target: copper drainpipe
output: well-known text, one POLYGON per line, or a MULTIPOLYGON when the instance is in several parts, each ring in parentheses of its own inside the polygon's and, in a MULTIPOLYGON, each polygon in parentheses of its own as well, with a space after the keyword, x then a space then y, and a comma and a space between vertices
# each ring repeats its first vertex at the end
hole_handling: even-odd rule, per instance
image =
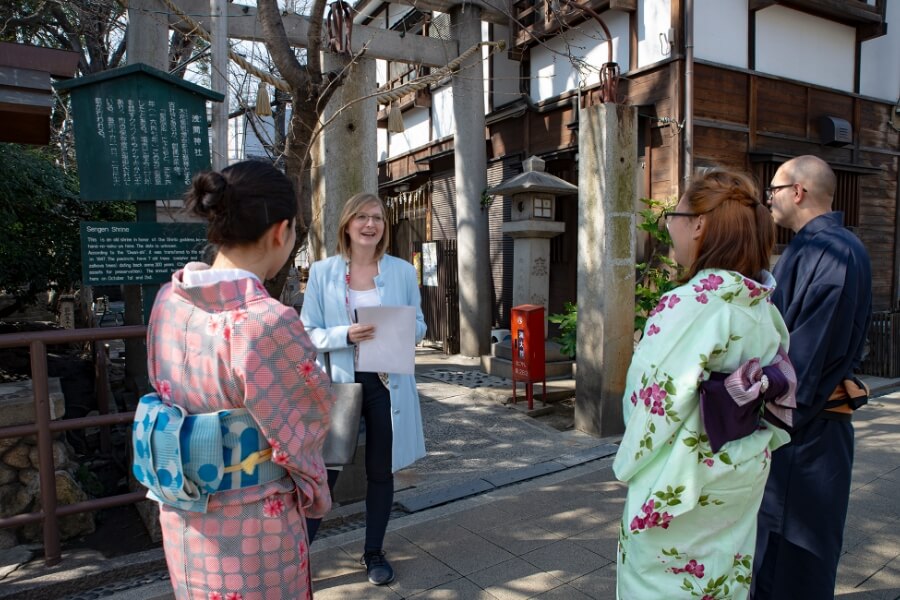
POLYGON ((693 174, 693 115, 694 93, 694 0, 686 0, 684 16, 685 43, 684 92, 684 127, 682 133, 684 160, 684 170, 683 177, 685 181, 690 180, 693 174))
POLYGON ((560 2, 580 10, 594 18, 601 27, 608 41, 608 60, 600 70, 601 87, 602 102, 617 102, 617 88, 619 77, 619 67, 613 60, 612 35, 602 18, 595 10, 588 6, 580 4, 572 0, 560 0, 560 2))

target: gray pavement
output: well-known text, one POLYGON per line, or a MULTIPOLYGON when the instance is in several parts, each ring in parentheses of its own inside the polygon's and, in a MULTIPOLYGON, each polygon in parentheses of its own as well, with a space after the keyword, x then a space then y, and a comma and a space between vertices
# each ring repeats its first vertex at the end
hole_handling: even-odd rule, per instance
MULTIPOLYGON (((358 562, 365 530, 352 520, 363 510, 360 502, 336 508, 328 520, 348 522, 345 527, 326 528, 311 549, 315 595, 320 600, 356 598, 512 599, 517 598, 604 599, 615 598, 615 557, 617 529, 626 490, 610 472, 615 440, 599 440, 570 430, 559 431, 528 415, 522 398, 514 406, 501 387, 464 387, 425 376, 437 369, 454 372, 477 371, 477 361, 425 352, 416 356, 428 456, 397 476, 397 510, 389 525, 385 548, 398 576, 393 584, 379 588, 369 585, 358 562)), ((844 600, 900 599, 900 418, 900 391, 876 398, 855 417, 857 445, 851 500, 836 596, 844 600)), ((41 566, 30 563, 0 582, 0 598, 111 598, 117 600, 167 600, 173 597, 161 566, 162 551, 150 551, 134 563, 129 575, 127 558, 99 562, 96 557, 65 557, 71 568, 41 575, 41 566), (58 583, 77 576, 82 585, 70 593, 58 583), (40 578, 57 584, 33 585, 40 578), (84 585, 93 577, 99 588, 84 585), (120 568, 122 575, 103 579, 120 568), (12 583, 17 591, 3 592, 12 583)), ((900 380, 866 379, 875 390, 900 390, 900 380)), ((549 385, 557 398, 572 392, 571 382, 549 385)))

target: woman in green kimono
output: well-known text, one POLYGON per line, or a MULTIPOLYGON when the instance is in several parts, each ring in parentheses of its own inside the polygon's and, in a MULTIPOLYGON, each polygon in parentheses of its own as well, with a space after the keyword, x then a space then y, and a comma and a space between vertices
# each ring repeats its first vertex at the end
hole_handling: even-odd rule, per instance
POLYGON ((770 299, 775 282, 766 270, 774 243, 774 223, 753 182, 742 174, 717 169, 695 177, 675 208, 662 215, 672 239, 675 258, 684 268, 683 285, 663 296, 650 316, 628 372, 623 404, 626 430, 613 466, 617 478, 629 486, 620 529, 617 575, 617 596, 624 600, 692 598, 711 599, 744 599, 748 596, 756 529, 756 517, 769 471, 771 451, 790 440, 782 426, 790 425, 795 375, 786 354, 790 337, 782 319, 770 299))

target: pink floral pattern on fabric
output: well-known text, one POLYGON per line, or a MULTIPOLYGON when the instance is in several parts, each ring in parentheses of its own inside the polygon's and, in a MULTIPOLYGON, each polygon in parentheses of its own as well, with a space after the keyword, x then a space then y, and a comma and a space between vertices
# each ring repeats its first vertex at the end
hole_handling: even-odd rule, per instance
POLYGON ((643 375, 641 381, 644 387, 632 393, 631 399, 632 405, 638 406, 638 399, 651 418, 644 423, 644 434, 635 457, 638 458, 646 452, 652 452, 654 448, 653 439, 657 431, 657 424, 653 421, 662 417, 666 424, 679 422, 680 418, 671 398, 677 391, 671 376, 664 373, 655 372, 643 375))
POLYGON ((694 284, 694 290, 698 292, 705 291, 714 291, 718 290, 720 285, 724 284, 724 278, 712 272, 708 277, 699 280, 699 284, 694 284))
POLYGON ((666 565, 677 560, 677 566, 668 567, 666 571, 675 575, 682 575, 680 589, 689 593, 690 597, 702 600, 720 600, 726 598, 745 598, 750 581, 750 570, 752 566, 752 555, 735 554, 730 567, 721 572, 710 575, 706 564, 695 558, 690 558, 684 553, 674 547, 669 549, 661 549, 662 563, 666 565))
POLYGON ((747 278, 744 278, 743 281, 744 284, 750 292, 750 298, 756 298, 762 294, 762 290, 757 283, 747 278))
POLYGON ((172 394, 172 388, 171 383, 167 380, 163 380, 158 383, 156 389, 157 392, 163 401, 168 402, 171 400, 172 394))
POLYGON ((206 331, 207 335, 213 336, 217 336, 221 333, 223 326, 223 320, 221 316, 217 314, 213 314, 208 316, 206 327, 206 331))
POLYGON ((280 450, 273 450, 272 455, 272 461, 281 466, 286 466, 290 463, 290 458, 287 453, 280 450))
POLYGON ((315 362, 311 360, 306 360, 299 364, 298 366, 300 374, 307 380, 317 371, 317 367, 315 362))
POLYGON ((687 573, 693 575, 699 579, 704 577, 704 564, 698 564, 696 560, 692 559, 682 568, 674 567, 670 569, 675 574, 682 573, 687 573))
POLYGON ((700 415, 699 384, 713 371, 728 372, 753 357, 768 361, 790 338, 783 321, 770 301, 775 281, 767 274, 758 281, 749 280, 740 274, 723 270, 702 270, 686 284, 667 293, 655 307, 635 352, 628 372, 623 404, 626 426, 613 467, 616 477, 629 487, 620 525, 617 567, 617 593, 619 598, 716 599, 745 600, 748 594, 756 529, 756 516, 770 465, 771 450, 787 442, 787 435, 768 426, 737 442, 713 452, 700 415))
POLYGON ((286 469, 289 476, 262 485, 211 496, 207 513, 188 513, 164 506, 159 513, 165 551, 176 600, 234 600, 248 598, 311 598, 305 517, 321 517, 331 505, 321 453, 333 398, 328 377, 320 372, 303 377, 300 365, 315 363, 315 352, 295 311, 272 299, 257 280, 248 278, 189 288, 182 285, 179 273, 158 293, 148 328, 148 370, 153 388, 171 395, 171 401, 193 414, 245 407, 252 415, 272 449, 272 460, 286 469))
POLYGON ((673 518, 668 512, 661 513, 657 510, 662 504, 651 499, 642 508, 643 516, 635 516, 630 523, 630 527, 633 532, 656 527, 660 527, 667 530, 673 518))
POLYGON ((283 501, 277 498, 269 498, 264 502, 263 511, 264 516, 271 518, 280 516, 285 509, 285 505, 283 501))

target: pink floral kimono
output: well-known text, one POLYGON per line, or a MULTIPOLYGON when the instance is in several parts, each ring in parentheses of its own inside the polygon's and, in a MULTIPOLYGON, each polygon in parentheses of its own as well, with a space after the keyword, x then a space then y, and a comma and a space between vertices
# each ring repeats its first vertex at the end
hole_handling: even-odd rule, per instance
POLYGON ((789 434, 761 418, 751 433, 713 450, 701 415, 700 384, 713 372, 730 373, 755 358, 764 366, 778 361, 779 348, 788 349, 789 336, 781 316, 770 300, 775 281, 768 274, 765 282, 756 282, 728 270, 703 270, 687 283, 664 296, 651 314, 629 369, 623 402, 626 430, 613 466, 617 478, 629 485, 620 531, 617 570, 617 597, 623 599, 663 599, 742 600, 748 597, 759 508, 770 468, 771 451, 788 442, 789 434))
POLYGON ((332 505, 321 451, 333 401, 328 379, 315 365, 315 352, 295 311, 270 297, 257 278, 241 270, 213 271, 201 263, 190 263, 159 291, 148 326, 148 358, 150 382, 163 401, 182 406, 190 415, 246 407, 272 448, 270 459, 287 470, 288 475, 267 483, 211 494, 206 513, 184 511, 161 503, 160 514, 166 558, 176 598, 198 600, 247 600, 312 598, 305 517, 322 517, 332 505))

